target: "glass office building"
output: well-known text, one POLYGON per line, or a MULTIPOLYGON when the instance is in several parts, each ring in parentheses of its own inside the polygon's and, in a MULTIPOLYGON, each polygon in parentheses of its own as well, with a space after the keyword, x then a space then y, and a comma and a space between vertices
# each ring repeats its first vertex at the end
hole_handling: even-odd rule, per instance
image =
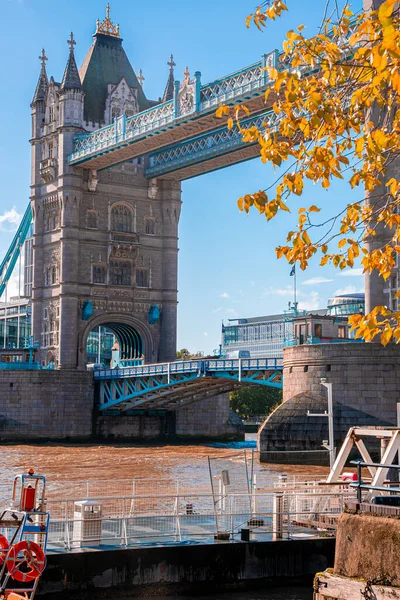
POLYGON ((353 294, 344 294, 336 296, 328 300, 327 315, 342 316, 348 316, 356 313, 365 314, 365 298, 364 293, 355 293, 353 294))
POLYGON ((236 358, 241 350, 250 352, 251 358, 269 357, 274 358, 282 358, 284 347, 292 344, 295 339, 293 319, 309 315, 325 317, 345 317, 358 312, 364 312, 364 294, 353 294, 351 295, 342 295, 329 299, 328 308, 310 311, 296 311, 292 309, 280 314, 267 316, 238 319, 232 319, 222 324, 221 351, 223 356, 236 358))

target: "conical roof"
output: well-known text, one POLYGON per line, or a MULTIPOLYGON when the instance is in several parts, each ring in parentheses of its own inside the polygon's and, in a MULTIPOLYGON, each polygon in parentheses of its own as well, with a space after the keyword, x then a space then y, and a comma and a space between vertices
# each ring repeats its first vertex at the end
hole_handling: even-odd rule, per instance
POLYGON ((70 90, 81 90, 82 86, 74 54, 74 46, 76 43, 74 40, 72 32, 71 31, 71 36, 68 42, 70 46, 70 52, 68 60, 62 81, 61 88, 63 91, 70 90))
POLYGON ((162 101, 165 102, 172 99, 174 96, 174 66, 176 66, 173 60, 173 55, 171 55, 170 59, 171 60, 167 63, 170 68, 169 76, 167 82, 163 96, 162 101))
POLYGON ((32 103, 43 101, 45 98, 46 93, 48 84, 48 79, 46 69, 46 61, 48 60, 43 49, 42 54, 39 58, 41 60, 42 64, 41 70, 35 92, 32 103))
POLYGON ((85 95, 84 117, 87 122, 100 123, 104 121, 105 108, 109 84, 118 85, 124 77, 129 87, 136 88, 139 107, 139 111, 145 110, 152 105, 146 98, 122 45, 122 39, 116 36, 97 32, 94 36, 94 41, 84 61, 79 73, 85 95))

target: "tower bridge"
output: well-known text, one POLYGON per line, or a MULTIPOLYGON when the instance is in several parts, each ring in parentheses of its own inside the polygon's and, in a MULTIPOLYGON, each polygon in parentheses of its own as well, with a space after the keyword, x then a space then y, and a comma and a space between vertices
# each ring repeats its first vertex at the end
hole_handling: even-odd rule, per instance
MULTIPOLYGON (((248 126, 275 128, 279 117, 272 112, 273 94, 265 102, 265 92, 270 85, 267 67, 284 68, 277 49, 263 55, 256 63, 204 85, 199 70, 191 76, 187 67, 182 82, 175 79, 173 56, 168 63, 169 73, 161 101, 150 100, 144 93, 142 72, 136 75, 123 47, 119 27, 111 21, 109 4, 104 21, 97 21, 92 43, 79 70, 76 63, 73 34, 68 40, 69 52, 63 77, 48 77, 46 51, 40 55, 41 69, 32 102, 32 173, 30 202, 15 236, 0 266, 0 295, 4 292, 33 221, 32 342, 39 347, 35 358, 43 365, 54 364, 57 370, 15 374, 0 371, 0 394, 9 402, 0 409, 0 430, 9 432, 9 439, 27 439, 26 416, 35 404, 38 419, 31 437, 89 437, 93 431, 93 374, 85 372, 87 362, 86 349, 89 336, 96 328, 106 327, 114 333, 126 362, 142 361, 144 366, 95 372, 96 414, 100 414, 100 428, 105 436, 121 436, 121 414, 136 415, 142 410, 174 413, 177 431, 197 435, 224 435, 229 418, 229 404, 225 393, 241 385, 282 386, 282 366, 268 358, 226 362, 209 360, 176 362, 178 229, 181 210, 181 181, 257 157, 257 144, 244 144, 236 126, 229 130, 215 112, 220 103, 246 105, 250 114, 242 122, 248 126)), ((337 355, 327 347, 308 358, 308 348, 292 350, 294 357, 285 374, 286 395, 298 385, 315 392, 326 370, 337 376, 337 390, 342 383, 341 373, 344 369, 337 355)), ((388 287, 376 273, 366 276, 366 310, 385 304, 395 307, 395 292, 400 288, 397 270, 388 287)), ((363 352, 377 362, 370 345, 363 349, 343 348, 358 366, 360 360, 352 353, 363 352)), ((386 234, 379 229, 369 247, 380 247, 386 234)), ((393 397, 382 413, 393 422, 393 397)), ((357 405, 350 395, 358 396, 358 381, 349 392, 349 405, 357 405)), ((365 389, 366 405, 372 390, 365 389)), ((398 169, 394 161, 388 169, 398 169)), ((382 412, 382 402, 374 416, 382 412)), ((164 427, 160 419, 159 434, 164 427)))
POLYGON ((47 58, 44 49, 40 57, 41 69, 32 104, 32 191, 30 205, 14 241, 0 266, 0 291, 4 290, 16 261, 31 217, 34 225, 32 295, 32 334, 41 347, 38 356, 42 365, 50 362, 62 369, 84 369, 86 364, 86 345, 89 334, 94 328, 111 323, 126 359, 143 359, 149 363, 174 361, 176 348, 178 228, 181 208, 181 181, 252 158, 258 154, 258 144, 245 144, 237 127, 230 129, 215 115, 219 104, 246 105, 249 115, 243 124, 274 128, 279 118, 273 111, 274 93, 265 102, 265 92, 271 85, 267 67, 284 68, 278 49, 263 54, 257 62, 205 85, 198 70, 192 78, 187 67, 182 82, 175 79, 173 56, 168 63, 169 74, 161 102, 148 99, 143 90, 143 74, 136 75, 124 50, 119 27, 112 22, 108 4, 105 19, 97 22, 93 42, 79 70, 76 64, 73 33, 68 40, 69 56, 61 82, 47 75, 47 58))

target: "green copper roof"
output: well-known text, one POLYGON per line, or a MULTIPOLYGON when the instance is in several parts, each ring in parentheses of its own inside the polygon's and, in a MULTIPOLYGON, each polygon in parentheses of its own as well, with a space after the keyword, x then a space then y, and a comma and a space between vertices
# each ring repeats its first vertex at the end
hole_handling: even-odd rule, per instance
POLYGON ((122 45, 122 39, 104 34, 97 33, 90 49, 79 72, 85 96, 84 116, 87 122, 100 123, 104 121, 105 104, 108 94, 108 84, 118 85, 124 76, 129 86, 137 89, 137 95, 140 111, 147 109, 151 104, 146 98, 122 45))

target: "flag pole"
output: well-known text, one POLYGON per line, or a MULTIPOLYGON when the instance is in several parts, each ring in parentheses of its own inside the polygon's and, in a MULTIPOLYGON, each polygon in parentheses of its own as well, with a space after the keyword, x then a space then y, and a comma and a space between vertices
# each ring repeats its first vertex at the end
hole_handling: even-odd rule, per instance
POLYGON ((294 301, 295 309, 297 312, 297 298, 296 281, 296 268, 294 271, 294 301))

